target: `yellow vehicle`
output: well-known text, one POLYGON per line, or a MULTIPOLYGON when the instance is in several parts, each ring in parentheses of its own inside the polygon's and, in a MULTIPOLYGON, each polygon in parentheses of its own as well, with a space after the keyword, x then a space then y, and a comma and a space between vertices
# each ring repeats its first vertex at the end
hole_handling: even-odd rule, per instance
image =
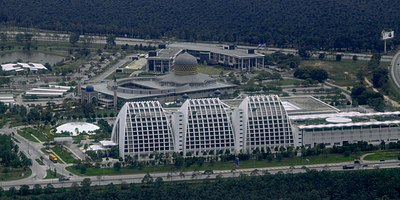
POLYGON ((49 154, 49 158, 52 162, 57 163, 58 159, 54 154, 49 154))

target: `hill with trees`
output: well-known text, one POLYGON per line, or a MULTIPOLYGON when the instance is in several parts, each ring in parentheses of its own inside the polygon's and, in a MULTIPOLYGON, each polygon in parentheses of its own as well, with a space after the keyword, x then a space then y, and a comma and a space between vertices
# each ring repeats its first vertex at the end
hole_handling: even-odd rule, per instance
MULTIPOLYGON (((320 50, 350 50, 354 51, 381 50, 383 45, 380 39, 380 33, 383 29, 398 31, 400 25, 397 21, 400 17, 400 5, 388 0, 300 0, 296 1, 290 0, 271 1, 259 0, 249 0, 245 1, 235 0, 228 1, 218 0, 196 0, 192 1, 170 0, 147 1, 129 0, 110 1, 106 0, 48 0, 34 1, 22 0, 16 1, 0 0, 0 24, 8 26, 18 26, 84 33, 111 34, 122 36, 145 38, 172 38, 193 41, 199 40, 258 44, 259 43, 280 47, 291 47, 320 50)), ((388 42, 389 49, 398 43, 398 38, 388 42)))

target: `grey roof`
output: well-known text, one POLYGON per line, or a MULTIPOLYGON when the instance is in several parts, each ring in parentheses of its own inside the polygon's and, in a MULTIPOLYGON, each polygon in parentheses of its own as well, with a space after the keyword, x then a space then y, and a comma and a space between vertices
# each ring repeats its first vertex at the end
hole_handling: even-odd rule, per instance
POLYGON ((240 49, 235 49, 231 50, 223 49, 222 45, 208 44, 200 44, 182 43, 178 43, 176 44, 170 44, 169 47, 172 48, 178 48, 190 50, 200 51, 211 52, 230 56, 235 57, 247 58, 264 57, 264 55, 257 53, 252 54, 248 54, 246 50, 240 49))
POLYGON ((173 73, 169 73, 169 74, 162 76, 160 80, 160 83, 171 83, 180 84, 199 83, 206 83, 210 81, 214 81, 216 79, 214 79, 209 76, 205 74, 200 73, 193 75, 184 75, 186 76, 177 75, 173 73))
MULTIPOLYGON (((146 81, 139 80, 135 80, 135 83, 141 85, 154 88, 154 90, 169 89, 174 89, 173 93, 178 94, 184 94, 186 93, 190 95, 190 93, 195 92, 206 90, 216 89, 233 88, 238 86, 234 85, 233 85, 220 82, 216 82, 208 84, 204 86, 189 87, 188 89, 182 89, 182 87, 180 87, 164 86, 155 81, 146 80, 146 81)), ((169 94, 170 93, 158 94, 133 94, 118 92, 117 94, 119 98, 128 99, 137 99, 141 98, 158 97, 168 96, 169 94)), ((101 93, 113 96, 113 91, 107 88, 107 83, 105 82, 103 83, 95 84, 95 90, 101 93)))
POLYGON ((150 57, 147 59, 172 59, 180 53, 183 49, 179 47, 169 47, 165 49, 160 49, 162 50, 158 51, 158 55, 155 57, 150 57))
POLYGON ((182 54, 180 54, 175 58, 174 62, 174 66, 194 66, 198 65, 197 60, 195 57, 190 54, 186 52, 182 54))

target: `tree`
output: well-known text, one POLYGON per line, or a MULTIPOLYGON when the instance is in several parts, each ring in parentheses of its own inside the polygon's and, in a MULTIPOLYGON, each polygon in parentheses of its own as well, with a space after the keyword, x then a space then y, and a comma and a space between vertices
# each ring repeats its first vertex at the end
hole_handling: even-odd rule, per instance
POLYGON ((373 69, 372 76, 373 76, 372 78, 373 86, 377 88, 381 88, 385 86, 386 86, 387 83, 389 79, 388 70, 389 69, 383 68, 379 68, 374 70, 373 69))
POLYGON ((108 35, 106 38, 106 44, 107 48, 111 49, 112 48, 116 45, 115 38, 116 40, 116 36, 114 35, 108 35))
POLYGON ((7 33, 0 33, 0 39, 3 43, 7 42, 8 38, 7 37, 7 33))
POLYGON ((310 74, 310 78, 313 78, 311 79, 316 80, 321 83, 325 81, 328 77, 328 74, 326 70, 317 68, 318 69, 313 69, 310 74))
POLYGON ((299 56, 303 59, 306 60, 308 60, 311 56, 310 52, 304 48, 300 48, 298 51, 299 56))
POLYGON ((325 58, 325 53, 320 53, 318 57, 320 60, 324 60, 325 58))
POLYGON ((145 176, 144 177, 141 182, 145 184, 152 184, 153 182, 153 177, 147 172, 145 176))
POLYGON ((119 172, 121 168, 121 163, 119 162, 115 162, 113 166, 114 170, 114 171, 119 172))
POLYGON ((7 110, 7 107, 5 103, 1 102, 0 103, 0 114, 4 114, 7 110))
POLYGON ((44 189, 44 193, 46 194, 50 194, 55 192, 54 186, 50 183, 48 184, 47 185, 44 189))
POLYGON ((72 33, 71 33, 69 37, 69 40, 70 44, 75 45, 77 45, 75 44, 79 41, 80 35, 80 34, 76 32, 72 33))
POLYGON ((336 61, 341 61, 342 60, 342 56, 344 55, 340 54, 337 54, 336 57, 336 61))
POLYGON ((80 191, 82 196, 87 196, 90 192, 90 187, 92 183, 90 178, 85 178, 81 183, 81 191, 80 191))
POLYGON ((22 196, 25 196, 29 194, 29 186, 27 185, 22 185, 19 190, 19 194, 22 196))
POLYGON ((43 194, 42 193, 42 189, 41 185, 37 184, 35 184, 32 190, 32 194, 37 195, 43 194))
POLYGON ((8 198, 9 197, 13 197, 12 198, 16 196, 17 192, 16 188, 14 187, 10 187, 7 193, 8 198))

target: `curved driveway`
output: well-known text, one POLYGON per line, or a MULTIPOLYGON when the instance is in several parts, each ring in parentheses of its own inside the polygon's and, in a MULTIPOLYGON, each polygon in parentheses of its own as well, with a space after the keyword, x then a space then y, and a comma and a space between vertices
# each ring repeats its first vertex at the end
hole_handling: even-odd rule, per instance
POLYGON ((391 70, 390 68, 391 76, 392 78, 398 89, 399 87, 400 89, 400 51, 398 51, 392 59, 391 64, 391 70))

